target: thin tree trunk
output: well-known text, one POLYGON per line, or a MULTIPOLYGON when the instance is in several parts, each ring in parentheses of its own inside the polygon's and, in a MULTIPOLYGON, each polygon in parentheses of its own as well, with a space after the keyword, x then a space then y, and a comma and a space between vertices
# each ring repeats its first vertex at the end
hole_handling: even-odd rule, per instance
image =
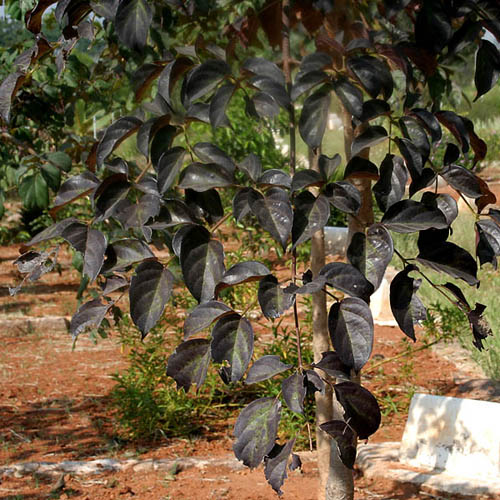
MULTIPOLYGON (((333 403, 331 386, 327 384, 324 395, 319 392, 315 392, 316 410, 316 438, 318 465, 320 480, 318 492, 318 500, 324 500, 327 482, 330 471, 330 457, 332 440, 318 427, 322 423, 333 419, 333 403)), ((319 363, 322 353, 330 350, 329 336, 327 324, 327 311, 326 294, 322 291, 313 294, 312 299, 313 311, 312 316, 314 361, 319 363)), ((315 277, 325 264, 325 254, 324 231, 320 230, 314 233, 311 240, 311 269, 315 277)), ((318 164, 319 150, 314 152, 310 150, 309 155, 310 168, 319 172, 318 164)), ((324 376, 324 372, 318 372, 320 376, 324 376)))

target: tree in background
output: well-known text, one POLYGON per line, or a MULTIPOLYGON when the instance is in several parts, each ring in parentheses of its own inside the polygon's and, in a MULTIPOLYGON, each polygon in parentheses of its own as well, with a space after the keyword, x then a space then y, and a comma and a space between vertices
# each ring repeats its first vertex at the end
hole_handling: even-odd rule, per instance
MULTIPOLYGON (((500 55, 494 44, 481 38, 485 28, 500 40, 500 11, 495 1, 331 1, 311 0, 256 1, 38 0, 25 15, 26 28, 35 35, 34 46, 0 86, 0 110, 5 123, 16 119, 15 105, 33 74, 55 61, 63 75, 83 36, 91 38, 90 48, 103 44, 92 63, 130 78, 135 105, 105 129, 80 159, 86 166, 61 185, 51 211, 55 218, 61 208, 90 196, 94 214, 87 219, 63 218, 33 238, 27 248, 61 237, 83 255, 83 273, 89 282, 88 299, 73 316, 70 330, 75 338, 87 327, 96 327, 120 306, 111 292, 128 289, 131 316, 144 338, 160 318, 174 286, 173 264, 179 262, 183 284, 199 304, 186 316, 183 341, 168 359, 167 372, 184 391, 203 383, 210 363, 217 365, 223 383, 256 383, 284 373, 281 396, 259 398, 243 409, 234 428, 236 456, 251 468, 263 462, 266 478, 278 494, 290 468, 300 466, 293 450, 295 435, 278 442, 280 414, 286 410, 303 415, 308 393, 316 394, 321 499, 353 499, 353 472, 357 439, 367 439, 380 425, 380 411, 375 397, 360 384, 360 374, 372 351, 374 328, 369 302, 395 252, 406 266, 390 283, 391 309, 403 333, 415 341, 414 324, 425 318, 426 310, 417 293, 426 267, 439 271, 446 282, 431 284, 468 316, 477 349, 491 332, 481 304, 469 305, 457 282, 478 286, 477 263, 495 265, 500 251, 500 211, 487 206, 497 201, 485 182, 474 173, 486 153, 486 145, 476 134, 471 121, 446 108, 454 70, 464 71, 475 53, 476 99, 490 90, 499 77, 500 55), (225 111, 236 104, 243 105, 249 124, 277 127, 277 117, 286 118, 289 150, 288 168, 263 163, 254 151, 237 161, 210 141, 193 142, 201 122, 214 129, 232 126, 225 111), (221 236, 232 223, 249 217, 272 237, 291 261, 288 278, 248 256, 227 268, 221 236), (248 314, 258 302, 263 316, 272 320, 293 309, 298 366, 287 365, 275 355, 254 359, 254 331, 248 314), (458 209, 454 198, 437 190, 441 178, 462 196, 474 199, 477 237, 476 257, 448 240, 458 209), (322 231, 333 207, 351 216, 351 238, 347 253, 348 262, 325 263, 322 231), (345 153, 328 157, 321 152, 331 101, 337 99, 343 110, 345 153), (297 299, 312 293, 315 364, 305 365, 297 299), (224 290, 258 280, 256 299, 241 310, 226 304, 224 290), (394 247, 391 233, 418 233, 418 255, 401 255, 394 247), (44 13, 53 3, 61 35, 52 42, 43 37, 44 13), (130 162, 120 156, 120 144, 134 137, 142 158, 130 162), (312 238, 311 269, 298 269, 296 251, 312 238), (309 168, 297 169, 297 140, 299 136, 309 149, 309 168), (150 247, 158 241, 167 242, 171 256, 166 260, 156 258, 150 247), (369 158, 370 149, 387 146, 387 153, 378 166, 369 158), (373 198, 383 215, 374 222, 373 198), (443 161, 433 160, 441 150, 443 161), (342 180, 335 179, 342 167, 342 180)), ((53 251, 29 250, 15 262, 33 280, 52 267, 53 251)), ((40 176, 44 167, 35 157, 31 176, 40 176)))

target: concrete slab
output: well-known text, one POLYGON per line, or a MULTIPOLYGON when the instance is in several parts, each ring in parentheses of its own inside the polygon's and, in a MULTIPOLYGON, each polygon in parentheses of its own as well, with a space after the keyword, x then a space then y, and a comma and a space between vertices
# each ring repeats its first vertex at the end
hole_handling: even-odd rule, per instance
POLYGON ((486 401, 446 397, 423 394, 415 394, 411 401, 408 419, 403 436, 400 452, 401 463, 430 470, 445 470, 449 474, 459 477, 478 479, 500 478, 500 404, 486 401))
POLYGON ((421 490, 440 495, 444 494, 453 498, 476 498, 500 499, 500 478, 491 478, 487 480, 480 478, 472 478, 458 477, 445 472, 431 471, 413 467, 399 463, 400 442, 389 442, 376 444, 359 444, 356 465, 368 477, 388 479, 403 483, 409 483, 419 486, 421 490))

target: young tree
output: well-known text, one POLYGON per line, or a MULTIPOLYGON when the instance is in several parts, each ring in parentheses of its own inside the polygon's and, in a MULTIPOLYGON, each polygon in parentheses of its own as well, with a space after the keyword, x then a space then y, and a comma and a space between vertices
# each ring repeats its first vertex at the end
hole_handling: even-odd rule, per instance
MULTIPOLYGON (((381 424, 377 400, 360 383, 360 371, 371 356, 374 328, 369 303, 395 251, 406 267, 391 281, 391 310, 403 333, 415 341, 414 324, 425 318, 425 308, 417 294, 425 266, 477 287, 477 262, 495 264, 500 251, 500 211, 486 207, 497 200, 475 171, 486 154, 486 145, 476 134, 470 120, 442 107, 448 101, 454 67, 463 71, 475 53, 476 99, 491 89, 500 74, 500 56, 495 44, 480 38, 485 29, 500 39, 500 12, 495 2, 406 0, 385 2, 298 0, 240 2, 155 0, 39 1, 26 14, 26 27, 40 40, 45 10, 53 3, 62 34, 50 47, 67 44, 66 59, 77 44, 82 23, 89 22, 104 35, 109 48, 105 56, 133 76, 137 108, 109 125, 87 154, 85 171, 64 181, 53 204, 54 210, 89 195, 95 212, 92 220, 61 219, 27 244, 27 248, 61 237, 83 255, 83 273, 92 285, 102 284, 97 296, 82 305, 71 319, 71 333, 76 337, 88 326, 96 327, 118 306, 108 294, 129 287, 130 315, 144 337, 160 318, 175 281, 169 264, 179 261, 185 287, 199 303, 188 315, 184 324, 185 339, 170 356, 166 372, 185 390, 203 383, 210 362, 218 364, 223 383, 256 383, 285 372, 280 397, 262 397, 242 409, 235 427, 234 454, 250 468, 264 462, 266 479, 279 494, 289 466, 297 467, 300 459, 293 453, 294 435, 282 445, 276 439, 282 410, 303 414, 307 392, 316 393, 321 484, 319 497, 336 500, 353 498, 352 472, 358 439, 367 439, 381 424), (247 117, 269 123, 281 113, 288 117, 289 169, 266 168, 255 153, 237 161, 211 142, 190 143, 190 129, 200 120, 214 128, 231 126, 225 111, 237 97, 243 98, 247 117), (274 319, 293 308, 298 366, 285 365, 277 356, 264 356, 252 362, 255 338, 247 310, 235 310, 221 299, 222 290, 255 280, 259 280, 257 300, 265 318, 274 319), (290 277, 283 283, 263 262, 243 260, 226 269, 224 248, 217 235, 221 227, 251 215, 291 258, 290 277), (474 199, 477 237, 476 258, 447 239, 459 210, 453 197, 437 192, 440 177, 461 195, 474 199), (348 261, 325 264, 322 232, 332 206, 351 216, 348 261), (326 157, 321 151, 331 100, 338 100, 343 110, 345 156, 326 157), (303 344, 297 298, 312 293, 315 363, 307 367, 302 358, 303 344), (391 233, 419 233, 417 256, 401 255, 394 246, 391 233), (125 161, 115 154, 121 142, 135 134, 143 165, 125 161), (295 250, 312 238, 311 269, 299 274, 295 250), (160 235, 170 241, 171 258, 164 262, 155 257, 149 245, 160 235), (309 148, 310 169, 296 168, 297 133, 309 148), (378 167, 369 159, 369 149, 386 143, 388 153, 378 167), (374 223, 372 195, 384 216, 374 223), (335 172, 343 164, 343 180, 335 181, 335 172), (443 161, 432 160, 443 150, 443 161)), ((468 316, 477 349, 491 332, 481 304, 471 307, 455 282, 431 284, 468 316)), ((44 63, 35 54, 29 65, 6 78, 0 89, 3 118, 8 118, 11 103, 31 66, 44 63)), ((33 280, 49 268, 50 252, 30 250, 15 262, 33 280)))

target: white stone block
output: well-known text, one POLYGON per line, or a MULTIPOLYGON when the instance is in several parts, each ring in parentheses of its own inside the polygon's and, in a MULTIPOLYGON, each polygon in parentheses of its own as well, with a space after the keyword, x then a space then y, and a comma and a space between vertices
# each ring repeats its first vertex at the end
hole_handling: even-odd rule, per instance
POLYGON ((434 470, 443 470, 452 475, 474 478, 495 479, 500 478, 500 404, 485 401, 419 394, 415 394, 410 405, 409 414, 400 449, 400 461, 410 466, 434 470))

